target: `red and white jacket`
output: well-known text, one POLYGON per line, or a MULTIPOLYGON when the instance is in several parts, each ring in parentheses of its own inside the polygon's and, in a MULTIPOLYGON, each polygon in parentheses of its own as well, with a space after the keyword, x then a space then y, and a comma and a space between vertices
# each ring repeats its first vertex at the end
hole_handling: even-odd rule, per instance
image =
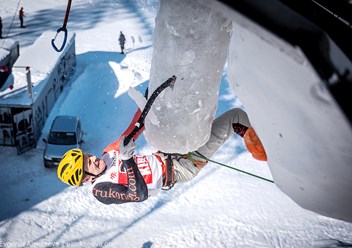
MULTIPOLYGON (((124 195, 124 191, 118 190, 122 187, 116 187, 116 184, 127 187, 128 183, 128 171, 126 167, 120 159, 118 151, 113 150, 104 154, 102 158, 107 166, 105 173, 101 176, 93 183, 93 195, 100 201, 106 204, 129 202, 133 200, 124 195)), ((158 193, 163 185, 163 163, 160 157, 156 155, 145 155, 143 156, 137 155, 133 157, 134 162, 140 173, 147 187, 147 191, 148 197, 152 196, 158 193)), ((140 182, 137 181, 132 183, 138 184, 140 182)))
MULTIPOLYGON (((138 109, 130 125, 117 141, 107 146, 104 151, 102 158, 107 166, 104 174, 99 177, 94 181, 92 191, 94 197, 101 202, 105 204, 118 204, 130 202, 138 202, 146 200, 150 196, 155 195, 160 190, 163 185, 163 176, 165 172, 165 166, 161 158, 157 155, 147 155, 141 156, 135 155, 130 159, 122 162, 119 158, 119 146, 121 137, 129 133, 134 126, 134 124, 140 115, 140 111, 138 109)), ((143 130, 142 128, 134 137, 135 140, 137 138, 143 130)))

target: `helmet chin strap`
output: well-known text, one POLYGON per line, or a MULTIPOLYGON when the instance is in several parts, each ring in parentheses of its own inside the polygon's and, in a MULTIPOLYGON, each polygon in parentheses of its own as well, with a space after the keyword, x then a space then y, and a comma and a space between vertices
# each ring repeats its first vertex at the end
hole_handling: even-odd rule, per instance
POLYGON ((103 174, 104 174, 107 168, 107 166, 105 166, 105 168, 102 172, 98 174, 94 174, 86 171, 84 171, 86 175, 88 175, 94 177, 94 180, 99 177, 103 174))

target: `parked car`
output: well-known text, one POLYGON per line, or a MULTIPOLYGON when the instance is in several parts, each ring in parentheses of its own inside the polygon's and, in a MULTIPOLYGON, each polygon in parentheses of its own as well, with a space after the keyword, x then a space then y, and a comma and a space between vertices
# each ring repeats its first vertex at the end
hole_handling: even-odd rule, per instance
POLYGON ((43 139, 46 144, 43 156, 44 166, 48 168, 52 168, 57 167, 64 153, 70 149, 76 148, 80 148, 83 142, 83 132, 81 129, 81 124, 79 118, 74 116, 57 116, 54 120, 51 127, 47 140, 43 139))

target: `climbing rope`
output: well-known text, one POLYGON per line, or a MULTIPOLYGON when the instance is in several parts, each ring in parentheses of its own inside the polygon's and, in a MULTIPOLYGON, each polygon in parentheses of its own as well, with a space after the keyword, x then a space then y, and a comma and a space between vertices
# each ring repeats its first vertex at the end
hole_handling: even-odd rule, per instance
MULTIPOLYGON (((7 30, 6 37, 8 37, 11 29, 12 29, 12 26, 14 22, 14 20, 17 15, 18 10, 21 2, 21 0, 19 0, 16 8, 15 14, 13 16, 9 29, 7 30)), ((4 43, 6 38, 5 39, 4 38, 0 47, 1 48, 3 48, 4 43)))
POLYGON ((219 161, 212 160, 208 158, 200 153, 196 151, 197 152, 192 152, 188 153, 188 156, 192 159, 195 155, 195 157, 204 159, 209 162, 213 162, 214 163, 230 169, 232 169, 245 174, 255 177, 259 179, 261 179, 269 182, 274 183, 274 181, 260 176, 256 175, 240 169, 227 165, 223 163, 217 162, 219 161))

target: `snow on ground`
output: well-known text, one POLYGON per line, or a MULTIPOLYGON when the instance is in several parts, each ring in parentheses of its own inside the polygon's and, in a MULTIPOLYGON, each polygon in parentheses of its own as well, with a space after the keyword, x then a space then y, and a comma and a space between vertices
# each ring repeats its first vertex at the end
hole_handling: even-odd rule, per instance
MULTIPOLYGON (((195 179, 188 183, 177 185, 170 191, 163 191, 158 195, 142 203, 118 205, 103 205, 94 199, 86 187, 70 188, 58 180, 55 170, 45 169, 42 161, 43 143, 39 142, 37 148, 18 156, 14 147, 0 147, 0 184, 2 199, 0 206, 0 245, 10 247, 99 247, 103 245, 110 247, 333 247, 334 239, 352 243, 352 224, 324 217, 303 209, 284 194, 273 184, 212 163, 208 164, 195 179)), ((69 85, 62 93, 48 119, 43 132, 44 138, 54 117, 59 114, 72 114, 80 117, 85 132, 83 149, 92 153, 100 154, 105 146, 116 139, 127 126, 137 107, 126 92, 130 84, 143 93, 148 85, 152 50, 152 38, 157 1, 116 1, 81 0, 74 1, 68 27, 70 32, 76 32, 77 69, 69 85), (125 33, 127 40, 126 48, 128 52, 125 56, 120 54, 117 40, 120 29, 125 33), (135 44, 131 42, 131 36, 135 37, 135 44)), ((55 30, 61 25, 66 1, 42 1, 21 2, 27 12, 26 29, 19 29, 16 15, 13 27, 8 35, 13 39, 18 39, 23 50, 46 30, 55 30)), ((241 139, 233 137, 218 152, 212 159, 271 179, 271 174, 266 163, 253 160, 244 147, 241 139)), ((217 115, 235 106, 242 107, 240 102, 229 89, 225 75, 223 75, 217 115)), ((0 11, 6 33, 18 3, 14 0, 0 2, 0 11)), ((151 153, 154 149, 142 137, 137 141, 138 153, 151 153)))
POLYGON ((232 22, 208 6, 209 1, 168 0, 161 1, 156 20, 153 44, 154 49, 150 75, 150 90, 155 90, 161 82, 175 74, 178 77, 174 86, 174 90, 165 90, 153 104, 152 109, 157 115, 160 122, 157 126, 146 120, 145 124, 145 137, 149 144, 166 153, 185 153, 196 150, 207 142, 210 136, 213 117, 217 110, 218 94, 220 81, 227 55, 232 29, 232 22), (171 123, 169 119, 174 119, 171 123))

